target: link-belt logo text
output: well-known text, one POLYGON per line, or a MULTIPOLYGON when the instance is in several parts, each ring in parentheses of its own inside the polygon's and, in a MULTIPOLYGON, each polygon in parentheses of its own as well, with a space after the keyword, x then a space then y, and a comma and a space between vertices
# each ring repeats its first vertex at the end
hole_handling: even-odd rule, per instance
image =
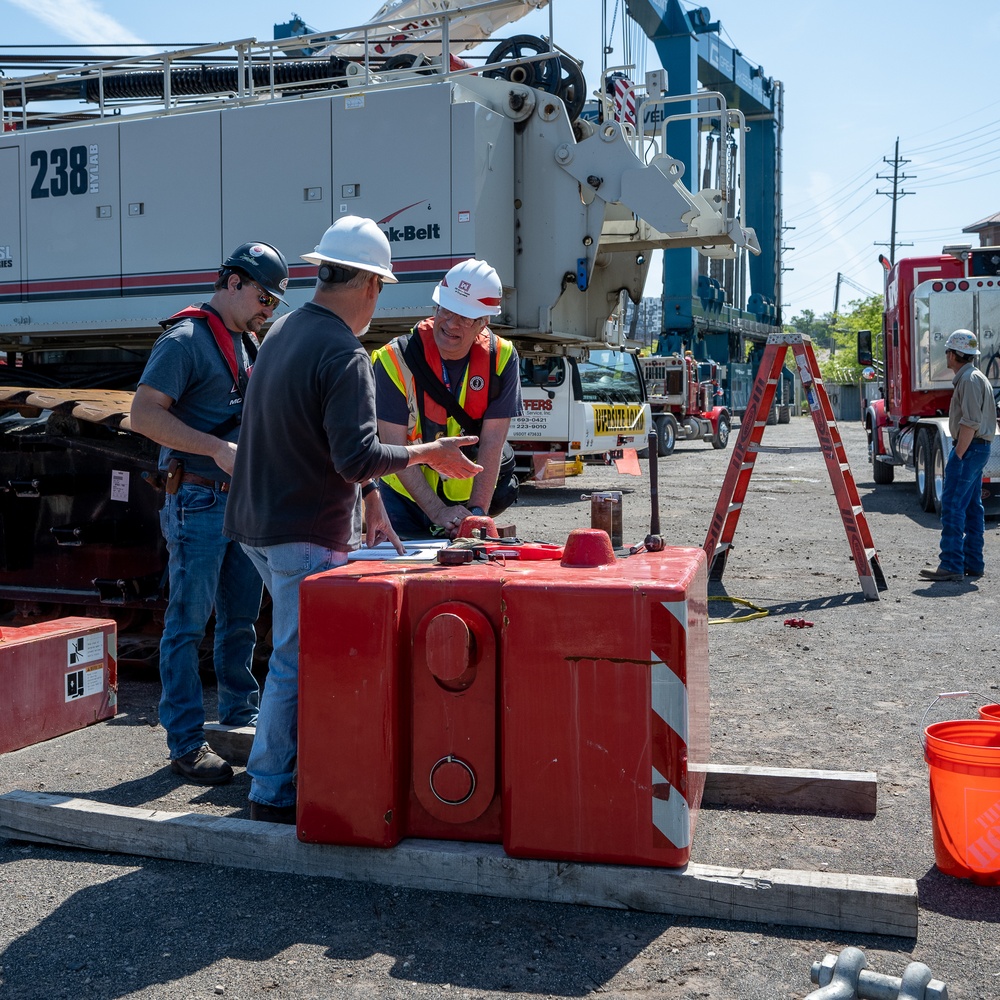
POLYGON ((596 434, 604 434, 641 431, 644 427, 644 413, 642 405, 594 405, 594 429, 596 434))
POLYGON ((410 225, 398 227, 390 226, 383 230, 390 243, 440 239, 440 224, 432 223, 422 227, 410 225))

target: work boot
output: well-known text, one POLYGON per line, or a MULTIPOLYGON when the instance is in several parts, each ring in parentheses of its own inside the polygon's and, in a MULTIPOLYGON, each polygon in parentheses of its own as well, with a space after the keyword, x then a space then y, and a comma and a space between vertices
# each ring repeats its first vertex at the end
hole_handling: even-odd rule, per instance
POLYGON ((965 571, 965 576, 971 578, 980 578, 984 576, 984 569, 972 569, 966 566, 965 571))
POLYGON ((233 778, 233 770, 230 764, 217 755, 206 743, 179 758, 171 760, 171 768, 173 772, 184 777, 189 781, 197 784, 214 785, 227 783, 233 778))
POLYGON ((250 820, 291 825, 296 825, 296 805, 280 807, 268 805, 251 800, 250 805, 250 820))
POLYGON ((964 580, 965 573, 960 572, 956 573, 947 570, 940 566, 936 569, 920 569, 920 576, 925 579, 937 582, 952 582, 964 580))

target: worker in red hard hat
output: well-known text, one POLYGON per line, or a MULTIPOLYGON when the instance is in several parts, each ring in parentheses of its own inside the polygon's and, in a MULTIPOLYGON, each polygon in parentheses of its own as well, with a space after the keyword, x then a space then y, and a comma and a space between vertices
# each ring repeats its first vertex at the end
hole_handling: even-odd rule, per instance
POLYGON ((959 328, 950 335, 945 344, 945 355, 948 368, 954 373, 953 381, 954 389, 949 409, 949 429, 954 447, 946 463, 941 505, 942 528, 939 566, 935 569, 922 569, 919 576, 932 581, 961 581, 968 577, 981 577, 984 572, 984 541, 985 523, 982 496, 982 476, 989 458, 997 426, 997 407, 991 382, 975 365, 975 358, 980 355, 977 336, 969 330, 959 328))
POLYGON ((381 478, 380 491, 392 525, 401 537, 418 538, 440 533, 454 538, 465 516, 497 516, 516 500, 518 483, 514 470, 514 454, 506 440, 511 418, 521 414, 519 357, 512 343, 489 330, 489 320, 502 312, 503 288, 497 271, 486 262, 472 258, 452 267, 433 290, 434 315, 420 322, 411 332, 374 352, 379 437, 386 444, 408 444, 467 433, 480 436, 476 459, 484 470, 470 480, 445 479, 429 468, 412 468, 381 478))

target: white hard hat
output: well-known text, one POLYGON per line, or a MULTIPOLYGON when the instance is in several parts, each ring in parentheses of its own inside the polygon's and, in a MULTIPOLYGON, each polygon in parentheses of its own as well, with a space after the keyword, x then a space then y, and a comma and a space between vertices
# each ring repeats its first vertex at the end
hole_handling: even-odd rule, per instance
POLYGON ((391 267, 391 251, 387 237, 373 220, 356 216, 344 216, 327 229, 313 253, 301 254, 301 259, 318 265, 328 263, 373 272, 389 283, 395 283, 399 280, 393 275, 391 267))
POLYGON ((451 268, 432 292, 433 303, 463 317, 475 319, 482 317, 500 315, 503 294, 502 284, 496 270, 483 260, 469 259, 451 268))
POLYGON ((981 353, 978 347, 978 339, 974 333, 966 329, 960 329, 953 332, 948 338, 945 345, 945 349, 954 351, 961 354, 977 356, 981 353))

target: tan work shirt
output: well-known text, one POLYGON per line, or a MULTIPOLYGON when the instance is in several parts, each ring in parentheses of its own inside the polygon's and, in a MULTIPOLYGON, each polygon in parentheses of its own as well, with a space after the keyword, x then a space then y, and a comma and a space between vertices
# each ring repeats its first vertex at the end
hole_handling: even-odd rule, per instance
POLYGON ((992 442, 997 428, 996 406, 992 385, 985 375, 972 362, 968 362, 955 373, 953 380, 954 390, 949 410, 949 429, 952 439, 957 441, 959 432, 961 426, 975 427, 975 438, 992 442))

